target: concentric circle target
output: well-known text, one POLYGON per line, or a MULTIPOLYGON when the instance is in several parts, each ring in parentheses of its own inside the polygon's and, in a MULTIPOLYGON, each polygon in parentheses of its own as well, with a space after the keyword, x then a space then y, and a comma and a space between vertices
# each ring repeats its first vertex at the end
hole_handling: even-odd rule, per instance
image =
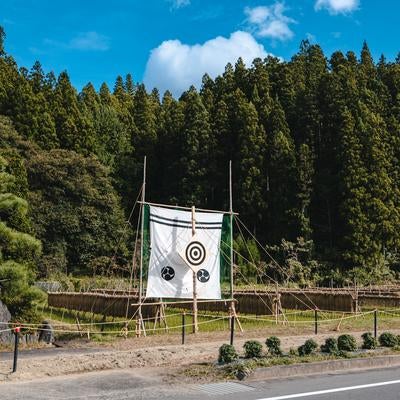
POLYGON ((204 261, 206 257, 206 250, 203 244, 197 241, 193 241, 187 245, 185 253, 187 261, 192 265, 195 266, 201 265, 204 261))

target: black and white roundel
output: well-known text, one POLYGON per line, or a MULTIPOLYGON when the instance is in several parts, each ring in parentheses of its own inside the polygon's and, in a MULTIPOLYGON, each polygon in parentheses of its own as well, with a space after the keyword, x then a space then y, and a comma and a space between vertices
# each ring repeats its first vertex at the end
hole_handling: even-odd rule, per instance
POLYGON ((204 261, 206 257, 206 250, 204 246, 201 242, 197 241, 191 241, 187 246, 185 252, 185 254, 187 262, 194 266, 198 266, 202 264, 204 261))
POLYGON ((161 273, 161 277, 167 281, 169 281, 173 279, 175 275, 175 271, 172 267, 168 266, 166 266, 162 268, 161 273))
POLYGON ((209 281, 210 277, 210 275, 208 271, 204 269, 200 269, 197 273, 197 278, 200 282, 205 283, 209 281))

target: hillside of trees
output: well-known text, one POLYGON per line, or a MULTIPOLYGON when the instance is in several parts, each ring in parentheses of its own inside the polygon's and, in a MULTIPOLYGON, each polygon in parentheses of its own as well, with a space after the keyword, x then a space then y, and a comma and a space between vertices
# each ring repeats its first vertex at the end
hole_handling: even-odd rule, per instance
MULTIPOLYGON (((5 34, 1 29, 0 43, 0 176, 14 175, 14 197, 3 207, 5 188, 0 192, 0 231, 17 227, 31 236, 23 236, 27 246, 19 250, 28 252, 32 270, 43 278, 56 272, 89 274, 98 269, 107 271, 112 259, 113 268, 126 265, 131 260, 133 225, 123 237, 123 226, 140 189, 143 157, 147 154, 148 166, 147 198, 152 201, 219 209, 228 209, 228 162, 233 160, 234 206, 241 219, 265 246, 289 269, 295 260, 301 271, 293 277, 320 284, 356 279, 360 282, 371 283, 397 277, 400 243, 400 59, 389 63, 383 56, 375 63, 365 42, 360 54, 335 52, 328 59, 319 46, 303 41, 298 52, 289 62, 275 58, 257 59, 247 68, 240 58, 235 65, 228 64, 223 74, 214 80, 205 74, 200 91, 191 86, 177 100, 169 93, 149 92, 129 75, 117 77, 113 89, 103 83, 98 91, 89 82, 79 93, 73 86, 67 73, 45 73, 38 61, 29 69, 19 66, 4 48, 5 34), (7 228, 7 216, 13 220, 7 228), (15 217, 8 213, 12 207, 15 217)), ((1 233, 0 271, 19 261, 19 255, 6 251, 7 233, 1 233)), ((267 258, 255 248, 260 265, 272 268, 267 258)), ((257 274, 250 267, 243 265, 244 273, 257 274)))

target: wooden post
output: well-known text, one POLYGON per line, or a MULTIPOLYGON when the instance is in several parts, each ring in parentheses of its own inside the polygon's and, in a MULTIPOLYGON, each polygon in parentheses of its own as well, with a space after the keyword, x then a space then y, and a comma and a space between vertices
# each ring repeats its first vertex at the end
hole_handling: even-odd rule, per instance
MULTIPOLYGON (((195 271, 193 269, 193 332, 195 335, 198 331, 198 316, 197 297, 197 275, 195 271)), ((196 207, 192 206, 191 223, 192 221, 192 236, 194 236, 196 231, 195 222, 195 208, 196 207)))
POLYGON ((376 308, 374 311, 374 338, 377 339, 377 323, 378 317, 377 315, 378 311, 376 308))
POLYGON ((232 184, 232 162, 230 159, 229 166, 229 192, 230 214, 230 296, 233 301, 234 295, 233 268, 234 264, 233 255, 233 205, 232 184))
POLYGON ((279 313, 278 300, 279 294, 278 287, 278 283, 276 283, 275 297, 274 302, 274 309, 275 319, 276 325, 278 325, 279 313))
POLYGON ((234 336, 235 320, 234 310, 232 309, 233 305, 233 301, 231 304, 230 311, 230 345, 233 345, 234 340, 234 336))
POLYGON ((316 336, 318 333, 318 312, 317 307, 314 312, 315 325, 314 329, 315 333, 316 336))
POLYGON ((13 368, 12 372, 15 373, 17 370, 18 352, 19 337, 20 327, 16 327, 14 330, 14 355, 13 364, 13 368))
POLYGON ((140 247, 141 255, 140 260, 139 283, 139 290, 138 297, 139 309, 138 311, 139 323, 137 326, 138 330, 137 332, 137 336, 141 337, 141 326, 143 322, 142 319, 142 309, 141 305, 142 303, 143 281, 143 257, 144 249, 143 251, 144 243, 144 215, 145 199, 146 177, 146 156, 144 156, 143 171, 143 176, 142 197, 142 201, 141 224, 141 249, 140 247))

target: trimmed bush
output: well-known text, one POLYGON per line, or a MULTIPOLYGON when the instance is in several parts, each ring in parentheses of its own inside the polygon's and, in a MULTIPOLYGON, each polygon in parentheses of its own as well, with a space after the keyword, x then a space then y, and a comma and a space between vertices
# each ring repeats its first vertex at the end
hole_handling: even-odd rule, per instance
POLYGON ((364 349, 375 349, 377 346, 377 341, 372 334, 373 333, 367 332, 363 334, 362 335, 363 342, 362 347, 364 349))
POLYGON ((245 342, 243 347, 245 351, 245 358, 260 358, 262 355, 262 344, 258 341, 254 340, 250 340, 245 342))
POLYGON ((279 338, 275 336, 270 336, 272 337, 267 338, 265 343, 268 349, 268 353, 273 356, 280 356, 283 354, 282 351, 280 347, 281 343, 279 338))
POLYGON ((304 356, 309 355, 315 352, 318 347, 317 343, 312 339, 308 339, 303 345, 298 348, 299 357, 300 356, 304 356))
POLYGON ((351 335, 347 334, 343 334, 338 337, 338 349, 341 351, 353 351, 357 350, 357 343, 355 337, 351 335))
POLYGON ((233 345, 227 344, 223 344, 219 349, 219 353, 218 362, 227 363, 233 362, 234 361, 238 359, 238 355, 233 345))
POLYGON ((323 353, 334 354, 338 353, 339 349, 338 348, 338 343, 336 338, 331 337, 326 339, 325 344, 321 345, 321 350, 323 353))
POLYGON ((394 347, 398 344, 397 336, 389 332, 383 332, 379 337, 379 342, 381 346, 386 347, 394 347))

